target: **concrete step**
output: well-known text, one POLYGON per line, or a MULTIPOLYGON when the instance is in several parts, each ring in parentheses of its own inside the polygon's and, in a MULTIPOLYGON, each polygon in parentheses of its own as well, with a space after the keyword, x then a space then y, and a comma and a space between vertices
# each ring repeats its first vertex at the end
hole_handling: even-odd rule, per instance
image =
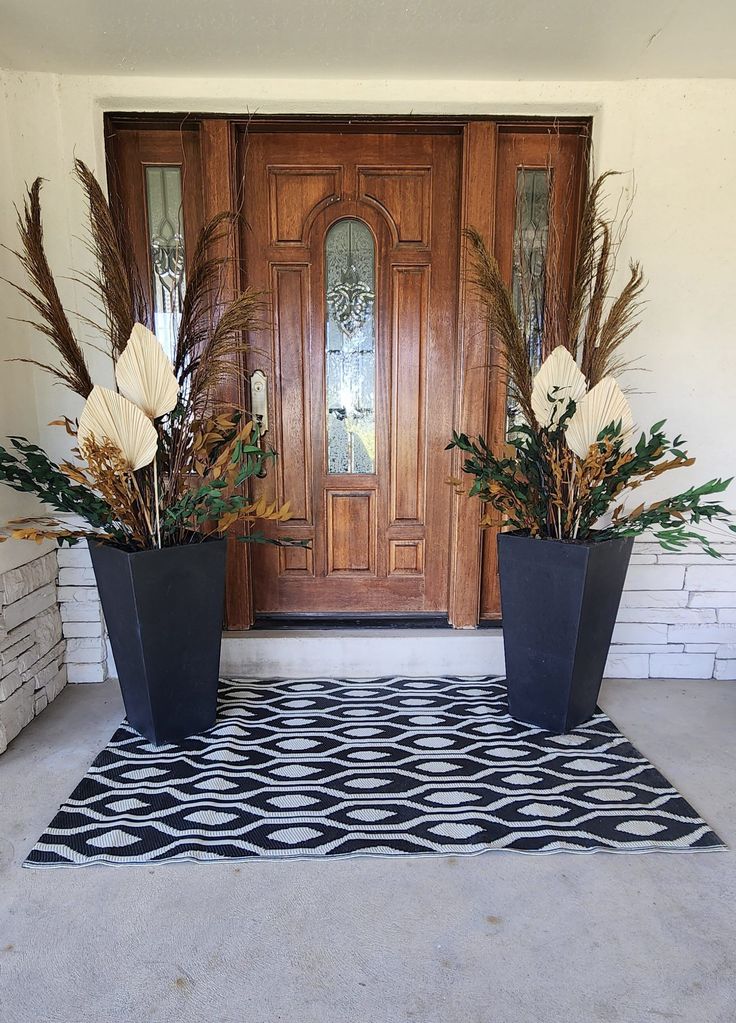
POLYGON ((328 629, 227 632, 223 637, 221 660, 222 675, 249 677, 374 677, 392 675, 415 677, 446 675, 502 675, 504 671, 503 639, 501 629, 464 630, 414 629, 328 629))

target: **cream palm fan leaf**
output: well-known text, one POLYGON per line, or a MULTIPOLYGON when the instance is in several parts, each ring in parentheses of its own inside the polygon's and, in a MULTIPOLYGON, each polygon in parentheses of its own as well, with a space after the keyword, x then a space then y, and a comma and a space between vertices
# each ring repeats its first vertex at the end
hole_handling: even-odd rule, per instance
POLYGON ((117 362, 115 370, 116 381, 121 394, 135 404, 153 420, 173 410, 177 403, 179 387, 172 365, 155 335, 143 324, 135 323, 127 344, 117 362))
POLYGON ((546 428, 558 422, 571 400, 577 403, 585 394, 587 387, 585 378, 568 349, 561 345, 556 347, 544 361, 534 378, 531 396, 531 406, 540 427, 546 428))
POLYGON ((581 460, 586 458, 591 445, 595 443, 601 432, 608 427, 620 423, 620 436, 626 439, 633 429, 633 418, 630 406, 618 385, 612 377, 605 377, 588 392, 580 401, 566 428, 565 435, 568 446, 581 460))
POLYGON ((77 437, 82 454, 91 440, 100 445, 108 442, 119 449, 128 468, 136 470, 148 465, 155 459, 158 442, 156 430, 151 421, 135 404, 111 389, 95 386, 91 392, 80 416, 77 437))

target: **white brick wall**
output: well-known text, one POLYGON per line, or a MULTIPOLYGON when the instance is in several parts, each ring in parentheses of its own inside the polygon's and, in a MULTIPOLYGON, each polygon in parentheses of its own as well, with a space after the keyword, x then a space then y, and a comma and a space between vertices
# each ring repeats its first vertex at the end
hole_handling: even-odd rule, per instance
POLYGON ((719 548, 725 555, 721 560, 714 560, 695 547, 678 554, 666 553, 655 543, 640 540, 635 546, 625 586, 606 670, 607 677, 703 678, 736 679, 736 543, 719 543, 719 548))
POLYGON ((108 656, 108 642, 94 575, 86 541, 71 548, 63 547, 58 550, 59 572, 58 596, 64 636, 66 641, 66 661, 69 683, 91 683, 103 681, 114 674, 114 666, 108 656))
MULTIPOLYGON (((651 677, 736 679, 736 542, 718 546, 725 552, 723 560, 714 560, 695 547, 679 554, 665 553, 657 543, 638 541, 634 548, 606 670, 606 676, 630 678, 651 677)), ((115 673, 86 543, 58 550, 59 574, 58 598, 66 643, 66 663, 70 682, 98 682, 115 673)), ((53 599, 53 593, 42 589, 34 599, 39 606, 53 599)))
POLYGON ((15 736, 56 697, 66 683, 65 644, 56 593, 58 568, 56 552, 52 551, 20 567, 7 571, 0 576, 0 754, 4 751, 15 736))

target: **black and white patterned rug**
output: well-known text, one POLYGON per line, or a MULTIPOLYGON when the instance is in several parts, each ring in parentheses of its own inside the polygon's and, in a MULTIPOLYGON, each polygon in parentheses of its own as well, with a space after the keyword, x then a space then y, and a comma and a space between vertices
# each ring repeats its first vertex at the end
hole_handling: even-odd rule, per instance
POLYGON ((499 848, 526 852, 671 851, 724 848, 720 839, 602 712, 571 734, 556 735, 514 722, 508 715, 504 680, 492 678, 393 678, 369 680, 222 680, 217 726, 180 746, 153 746, 123 723, 33 849, 24 865, 34 867, 88 864, 367 854, 473 854, 499 848))

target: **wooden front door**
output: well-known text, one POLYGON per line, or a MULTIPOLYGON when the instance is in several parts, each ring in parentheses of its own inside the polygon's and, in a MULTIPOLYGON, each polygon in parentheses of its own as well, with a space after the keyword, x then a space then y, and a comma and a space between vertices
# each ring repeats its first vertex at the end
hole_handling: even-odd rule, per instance
POLYGON ((268 295, 271 327, 254 336, 248 372, 261 369, 268 381, 269 428, 265 441, 279 452, 276 464, 255 492, 291 504, 292 520, 273 528, 273 534, 309 540, 310 547, 252 547, 253 590, 255 613, 436 613, 447 612, 452 491, 445 481, 451 464, 444 450, 453 416, 456 370, 462 134, 450 126, 413 133, 384 130, 248 130, 238 140, 238 174, 244 197, 241 249, 244 282, 268 295))
MULTIPOLYGON (((318 122, 302 118, 245 120, 194 114, 183 120, 130 114, 106 115, 108 170, 115 215, 128 223, 142 278, 149 290, 151 328, 168 318, 176 327, 168 263, 160 264, 161 244, 190 260, 201 224, 224 209, 243 209, 235 262, 226 266, 221 282, 223 298, 232 298, 243 285, 254 285, 267 295, 272 328, 255 335, 247 372, 260 368, 267 377, 271 416, 266 442, 279 451, 279 461, 259 487, 266 496, 291 501, 294 517, 279 532, 309 540, 310 548, 264 549, 231 541, 228 553, 227 622, 230 629, 250 628, 255 613, 445 613, 454 626, 465 628, 500 615, 494 528, 480 533, 478 503, 452 493, 444 479, 460 475, 460 459, 443 451, 452 428, 502 444, 507 420, 505 374, 496 341, 488 334, 482 302, 469 282, 461 229, 473 226, 493 248, 508 284, 527 262, 520 248, 529 186, 538 177, 549 184, 548 204, 532 238, 550 237, 545 255, 545 319, 563 308, 572 273, 589 134, 585 121, 405 120, 318 122), (162 216, 160 176, 173 182, 162 216)), ((223 389, 223 401, 247 400, 247 374, 223 389)))

